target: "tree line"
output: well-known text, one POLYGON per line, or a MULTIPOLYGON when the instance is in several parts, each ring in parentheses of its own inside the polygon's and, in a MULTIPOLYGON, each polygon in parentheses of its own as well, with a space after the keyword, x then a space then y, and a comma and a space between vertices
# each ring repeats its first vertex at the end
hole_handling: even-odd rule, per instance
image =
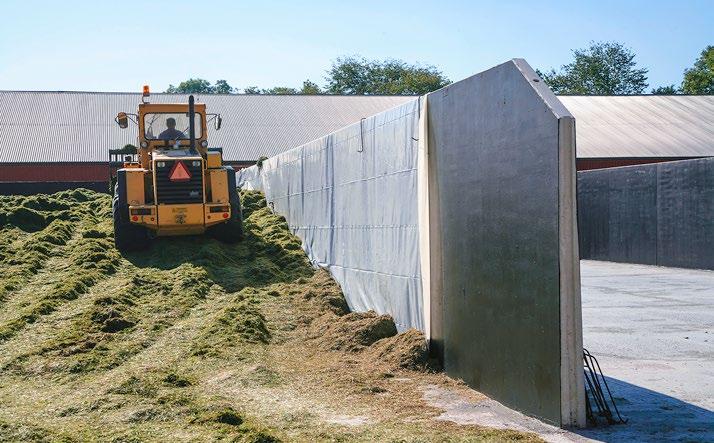
POLYGON ((410 64, 400 60, 370 60, 360 57, 341 57, 334 61, 327 73, 325 86, 321 86, 310 80, 305 80, 300 88, 281 86, 265 89, 261 89, 256 86, 249 86, 241 90, 230 86, 226 80, 218 80, 213 86, 208 80, 190 78, 176 86, 170 85, 166 92, 173 93, 231 93, 258 94, 330 94, 353 95, 421 95, 442 88, 452 82, 435 67, 430 65, 410 64))
MULTIPOLYGON (((341 57, 334 61, 326 73, 325 84, 321 86, 310 80, 305 80, 300 88, 281 86, 264 89, 252 85, 241 90, 232 86, 225 80, 217 80, 213 85, 208 80, 191 78, 167 89, 168 93, 210 93, 225 94, 234 93, 255 94, 331 94, 354 95, 421 95, 441 88, 452 83, 441 71, 432 65, 412 64, 399 60, 371 60, 361 57, 341 57)), ((637 65, 635 52, 618 42, 592 42, 589 47, 573 50, 573 60, 556 70, 552 68, 547 71, 535 70, 556 94, 607 95, 644 94, 648 87, 648 69, 637 65)), ((690 94, 707 95, 714 94, 714 46, 706 46, 692 66, 684 71, 680 85, 672 84, 651 89, 651 94, 690 94)))

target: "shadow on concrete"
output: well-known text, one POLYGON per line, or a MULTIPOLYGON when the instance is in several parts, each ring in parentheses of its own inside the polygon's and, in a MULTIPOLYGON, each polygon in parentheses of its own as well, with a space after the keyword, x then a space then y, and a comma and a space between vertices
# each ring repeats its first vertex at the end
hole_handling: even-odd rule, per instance
POLYGON ((572 429, 571 431, 585 437, 608 442, 633 441, 714 441, 714 412, 667 395, 609 377, 605 377, 619 410, 628 423, 624 424, 585 429, 572 429))

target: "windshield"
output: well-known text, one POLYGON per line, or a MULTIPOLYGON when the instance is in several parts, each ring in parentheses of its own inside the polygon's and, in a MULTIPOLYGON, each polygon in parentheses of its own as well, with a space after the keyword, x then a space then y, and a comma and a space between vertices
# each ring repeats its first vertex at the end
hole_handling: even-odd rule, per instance
MULTIPOLYGON (((189 120, 188 113, 148 113, 144 115, 144 127, 146 139, 173 140, 185 140, 189 138, 189 120)), ((194 117, 195 127, 195 137, 200 138, 202 134, 201 114, 195 113, 194 117)))

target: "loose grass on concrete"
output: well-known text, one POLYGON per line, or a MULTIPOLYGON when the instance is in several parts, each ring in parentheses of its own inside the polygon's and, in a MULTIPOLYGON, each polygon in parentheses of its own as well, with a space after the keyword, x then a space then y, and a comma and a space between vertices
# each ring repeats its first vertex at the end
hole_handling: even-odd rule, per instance
POLYGON ((270 212, 260 192, 242 192, 246 240, 229 246, 203 236, 157 239, 149 250, 121 256, 113 247, 109 197, 84 190, 29 197, 0 197, 0 364, 0 441, 234 441, 257 442, 290 441, 477 441, 536 440, 532 435, 460 425, 437 419, 441 411, 424 402, 424 387, 436 384, 454 390, 469 391, 462 385, 430 369, 423 335, 414 329, 398 335, 391 317, 372 313, 350 313, 339 287, 326 272, 313 269, 283 218, 270 212))

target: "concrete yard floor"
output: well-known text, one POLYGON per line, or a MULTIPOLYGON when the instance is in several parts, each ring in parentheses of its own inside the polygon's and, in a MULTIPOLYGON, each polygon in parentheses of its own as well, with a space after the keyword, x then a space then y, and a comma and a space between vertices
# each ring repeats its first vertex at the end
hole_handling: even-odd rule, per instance
POLYGON ((535 432, 548 442, 577 442, 600 441, 611 442, 714 441, 714 271, 707 271, 582 260, 581 268, 584 346, 598 359, 621 414, 628 420, 627 424, 585 429, 565 430, 556 428, 512 410, 492 400, 469 402, 457 396, 434 389, 425 391, 426 401, 445 410, 440 419, 462 423, 535 432))
POLYGON ((584 347, 598 358, 622 414, 630 421, 626 424, 580 431, 580 435, 603 441, 714 441, 714 271, 709 271, 592 261, 581 261, 581 269, 584 347))

